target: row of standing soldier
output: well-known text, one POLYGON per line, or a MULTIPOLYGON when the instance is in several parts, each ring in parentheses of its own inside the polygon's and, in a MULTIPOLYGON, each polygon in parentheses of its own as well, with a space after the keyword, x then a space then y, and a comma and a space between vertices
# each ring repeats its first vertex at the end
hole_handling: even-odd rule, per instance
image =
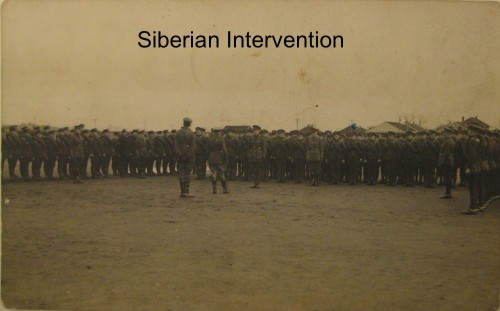
MULTIPOLYGON (((328 131, 321 134, 313 129, 310 133, 275 131, 270 133, 257 127, 242 133, 224 132, 225 149, 224 160, 225 174, 230 181, 238 177, 248 180, 253 177, 256 188, 262 180, 273 179, 279 182, 294 180, 299 183, 306 179, 311 180, 311 185, 318 185, 321 180, 335 184, 343 182, 354 184, 361 182, 369 184, 384 183, 391 186, 397 184, 408 186, 421 185, 432 188, 437 183, 448 184, 444 197, 449 197, 451 187, 459 181, 464 186, 467 179, 478 180, 477 201, 479 205, 497 191, 500 142, 498 132, 491 132, 473 128, 467 133, 446 129, 442 135, 432 131, 418 133, 346 135, 328 131), (476 171, 481 171, 481 177, 476 176, 476 171)), ((76 183, 87 177, 87 167, 90 161, 90 178, 109 177, 110 165, 114 175, 139 177, 159 175, 177 174, 179 154, 175 152, 176 131, 124 131, 112 133, 107 130, 100 132, 96 129, 86 130, 82 124, 73 129, 65 128, 54 130, 49 127, 20 128, 13 126, 2 133, 2 169, 7 160, 11 180, 18 180, 15 171, 18 162, 23 180, 40 180, 42 165, 47 179, 53 180, 56 164, 59 178, 73 178, 76 183), (31 162, 32 178, 28 172, 31 162)), ((198 179, 205 179, 209 153, 208 146, 210 135, 199 126, 193 136, 196 144, 192 168, 198 179)))

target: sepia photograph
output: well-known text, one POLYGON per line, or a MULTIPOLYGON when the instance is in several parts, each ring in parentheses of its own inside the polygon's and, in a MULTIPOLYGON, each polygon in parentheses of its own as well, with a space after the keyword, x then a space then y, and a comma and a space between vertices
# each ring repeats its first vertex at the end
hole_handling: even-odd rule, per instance
POLYGON ((353 1, 300 0, 252 1, 203 0, 128 1, 108 0, 6 0, 1 3, 1 277, 1 309, 12 310, 294 310, 356 311, 381 310, 500 311, 500 3, 493 1, 353 1))

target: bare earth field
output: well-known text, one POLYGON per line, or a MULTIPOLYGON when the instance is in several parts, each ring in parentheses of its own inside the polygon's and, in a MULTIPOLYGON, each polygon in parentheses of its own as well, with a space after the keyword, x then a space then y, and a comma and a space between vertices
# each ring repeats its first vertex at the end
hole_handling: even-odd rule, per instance
POLYGON ((239 181, 230 183, 231 195, 212 195, 210 181, 192 181, 193 199, 180 199, 176 176, 143 178, 116 178, 105 180, 89 180, 78 186, 69 181, 18 183, 3 183, 2 188, 2 264, 1 294, 5 307, 23 309, 105 310, 497 310, 499 301, 500 259, 500 202, 495 201, 486 212, 473 216, 463 216, 459 212, 467 206, 468 194, 465 188, 455 188, 451 201, 436 198, 443 192, 442 188, 433 189, 374 186, 322 185, 318 187, 293 184, 262 183, 262 189, 249 189, 250 183, 239 181))

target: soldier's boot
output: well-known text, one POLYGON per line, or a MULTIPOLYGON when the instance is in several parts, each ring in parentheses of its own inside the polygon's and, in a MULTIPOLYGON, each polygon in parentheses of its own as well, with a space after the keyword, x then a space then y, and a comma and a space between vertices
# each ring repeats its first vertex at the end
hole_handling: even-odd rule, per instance
POLYGON ((185 191, 185 182, 181 181, 179 181, 180 189, 181 192, 180 197, 184 197, 186 196, 185 191))
POLYGON ((221 182, 223 187, 223 192, 224 194, 228 194, 229 192, 227 182, 226 180, 222 180, 221 182))
POLYGON ((185 193, 185 197, 188 198, 193 198, 194 196, 189 194, 190 181, 187 181, 184 183, 185 187, 184 185, 185 193))
POLYGON ((15 174, 15 166, 13 167, 9 163, 9 172, 10 180, 13 181, 17 181, 19 178, 20 177, 15 174))
POLYGON ((215 179, 212 179, 212 192, 213 194, 217 194, 217 190, 216 181, 215 179))

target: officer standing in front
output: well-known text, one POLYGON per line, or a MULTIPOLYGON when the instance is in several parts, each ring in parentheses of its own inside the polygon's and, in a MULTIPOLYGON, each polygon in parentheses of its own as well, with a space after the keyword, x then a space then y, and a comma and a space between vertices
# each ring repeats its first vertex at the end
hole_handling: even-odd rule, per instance
POLYGON ((177 158, 177 168, 179 175, 179 180, 182 198, 188 198, 192 197, 189 193, 190 177, 194 162, 196 146, 196 138, 193 132, 190 128, 192 121, 190 118, 183 118, 183 127, 175 133, 174 140, 174 151, 177 158))

